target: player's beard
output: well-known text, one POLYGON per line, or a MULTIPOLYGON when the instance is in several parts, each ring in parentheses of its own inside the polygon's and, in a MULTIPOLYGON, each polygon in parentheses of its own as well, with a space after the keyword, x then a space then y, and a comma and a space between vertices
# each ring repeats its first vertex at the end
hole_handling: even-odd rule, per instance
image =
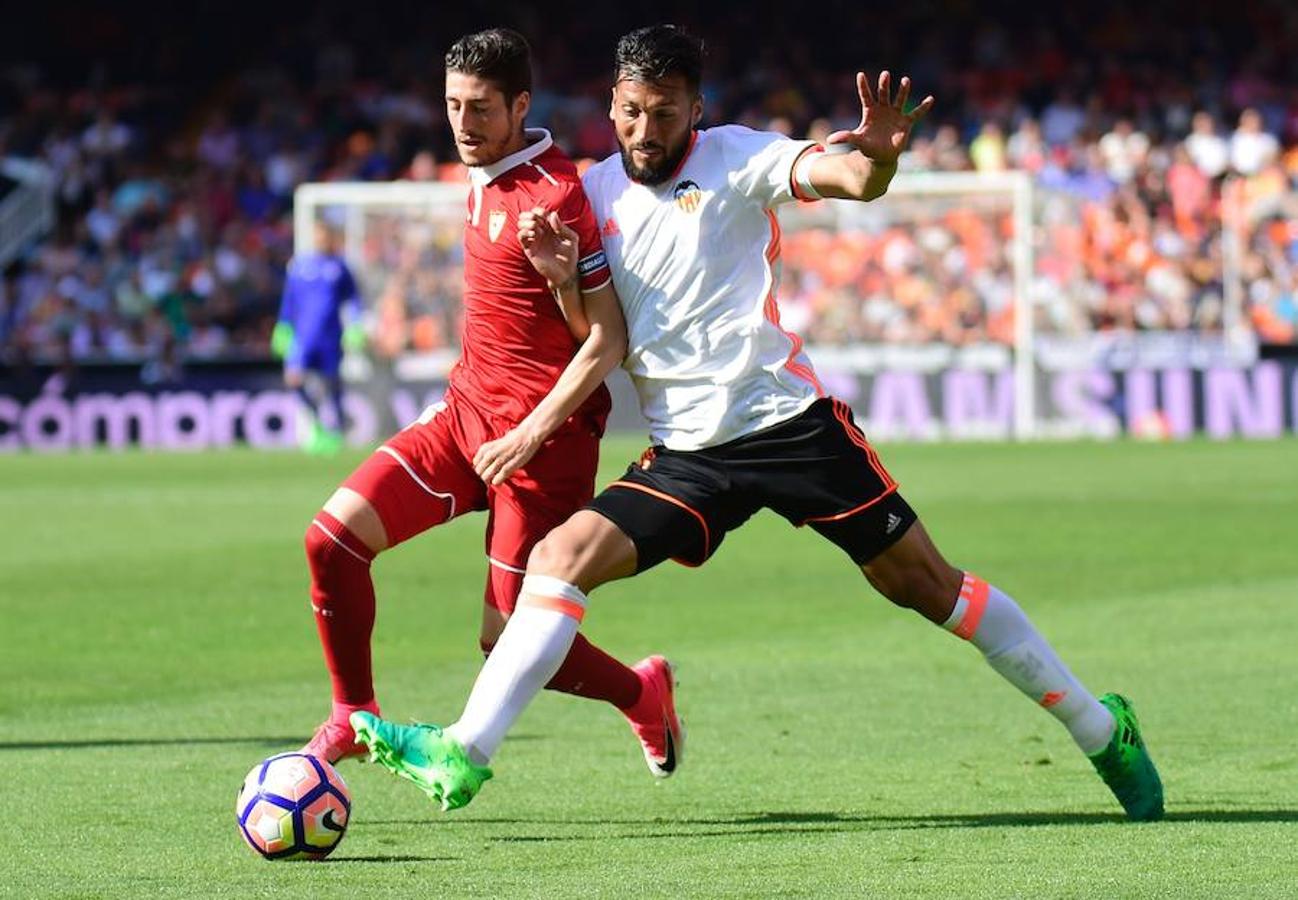
POLYGON ((618 142, 621 158, 626 175, 633 181, 650 186, 656 186, 670 179, 688 151, 690 144, 688 133, 674 154, 664 154, 656 164, 638 166, 634 163, 630 148, 618 142))

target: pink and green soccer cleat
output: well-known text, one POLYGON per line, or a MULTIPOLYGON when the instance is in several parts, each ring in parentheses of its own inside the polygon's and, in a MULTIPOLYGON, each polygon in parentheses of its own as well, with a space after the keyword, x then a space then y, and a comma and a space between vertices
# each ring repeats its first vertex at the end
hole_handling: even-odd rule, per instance
POLYGON ((412 782, 447 810, 460 808, 468 804, 493 774, 490 768, 473 763, 462 746, 437 726, 424 724, 400 725, 382 719, 373 713, 358 711, 349 716, 357 741, 368 747, 371 761, 376 762, 395 774, 412 782))
POLYGON ((1099 702, 1109 709, 1115 718, 1115 730, 1109 743, 1102 751, 1089 757, 1097 771, 1121 804, 1129 819, 1136 821, 1154 821, 1162 818, 1164 813, 1163 787, 1157 770, 1144 744, 1132 704, 1127 698, 1115 693, 1108 693, 1099 698, 1099 702))

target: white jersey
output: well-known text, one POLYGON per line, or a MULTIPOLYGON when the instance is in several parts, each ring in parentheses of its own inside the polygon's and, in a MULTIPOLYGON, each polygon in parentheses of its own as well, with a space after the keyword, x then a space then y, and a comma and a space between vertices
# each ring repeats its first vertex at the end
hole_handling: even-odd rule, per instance
POLYGON ((678 450, 694 450, 716 445, 794 417, 823 394, 799 337, 781 328, 776 297, 780 268, 780 231, 773 207, 801 197, 792 179, 796 159, 816 145, 733 125, 695 131, 687 155, 671 178, 652 188, 629 179, 617 154, 589 168, 582 181, 601 228, 602 241, 627 323, 629 342, 624 366, 636 387, 653 442, 678 450))

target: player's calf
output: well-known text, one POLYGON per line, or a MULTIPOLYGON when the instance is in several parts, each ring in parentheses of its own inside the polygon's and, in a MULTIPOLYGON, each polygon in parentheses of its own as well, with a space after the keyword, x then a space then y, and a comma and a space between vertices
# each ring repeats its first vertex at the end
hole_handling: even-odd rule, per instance
POLYGON ((1082 685, 1011 597, 970 573, 965 573, 955 607, 942 627, 974 645, 998 673, 1065 726, 1079 748, 1088 756, 1132 820, 1150 820, 1163 816, 1162 783, 1141 738, 1130 703, 1114 694, 1098 699, 1082 685))
POLYGON ((861 569, 873 585, 893 602, 916 611, 975 646, 996 672, 1064 725, 1080 749, 1090 758, 1133 819, 1157 818, 1162 812, 1162 788, 1131 715, 1129 724, 1120 723, 1113 704, 1102 702, 1085 689, 1011 596, 970 573, 954 569, 941 556, 918 521, 900 541, 861 569), (1115 750, 1120 738, 1133 733, 1137 737, 1115 750))
POLYGON ((876 558, 861 566, 862 572, 877 591, 896 605, 916 611, 937 625, 943 623, 950 615, 960 590, 963 574, 945 560, 930 539, 921 523, 915 522, 899 540, 876 558))
POLYGON ((365 750, 355 743, 348 721, 350 714, 358 710, 378 711, 372 683, 370 640, 375 616, 375 595, 370 569, 375 553, 347 524, 329 512, 328 505, 311 520, 303 539, 311 578, 311 604, 331 681, 332 707, 330 717, 319 726, 303 750, 332 763, 343 758, 362 755, 365 750))

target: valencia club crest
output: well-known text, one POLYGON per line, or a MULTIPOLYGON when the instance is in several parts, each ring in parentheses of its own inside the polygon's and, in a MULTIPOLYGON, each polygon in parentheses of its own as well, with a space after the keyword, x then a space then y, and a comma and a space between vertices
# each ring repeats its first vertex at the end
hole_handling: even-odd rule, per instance
POLYGON ((676 184, 674 191, 674 199, 677 206, 683 211, 689 213, 695 212, 701 204, 703 197, 702 192, 697 184, 689 179, 676 184))

